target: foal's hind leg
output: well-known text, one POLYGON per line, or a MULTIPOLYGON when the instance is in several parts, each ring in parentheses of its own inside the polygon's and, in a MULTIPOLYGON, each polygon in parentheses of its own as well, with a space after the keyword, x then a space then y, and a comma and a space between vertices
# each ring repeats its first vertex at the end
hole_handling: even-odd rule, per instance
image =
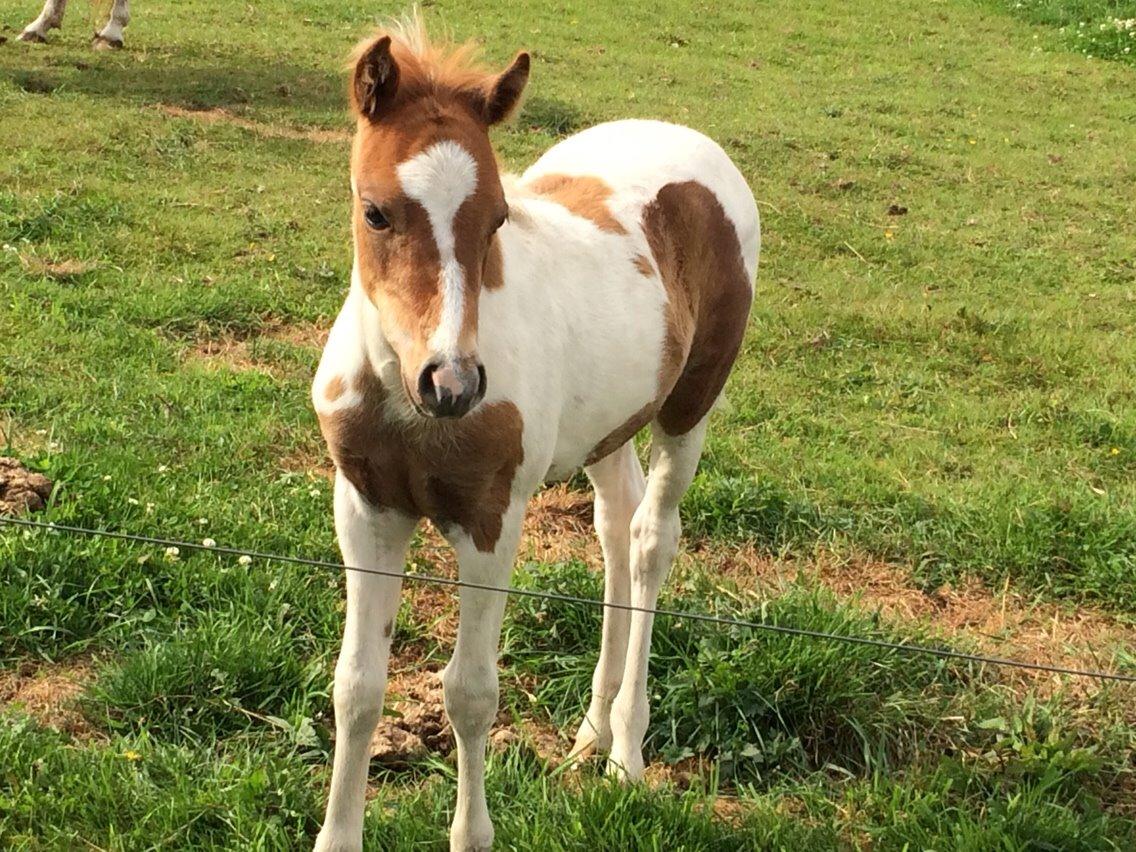
MULTIPOLYGON (((667 435, 656 423, 652 427, 652 452, 645 496, 635 512, 631 525, 631 604, 636 607, 651 609, 655 607, 659 592, 676 555, 681 528, 678 507, 695 474, 706 431, 706 417, 693 428, 680 436, 667 435)), ((608 772, 632 780, 641 778, 644 768, 642 746, 649 719, 648 697, 646 684, 653 618, 653 614, 636 611, 631 613, 628 647, 622 683, 612 706, 611 721, 613 739, 608 772)))
MULTIPOLYGON (((632 517, 644 494, 645 482, 641 465, 636 455, 633 441, 629 441, 618 450, 586 469, 595 491, 594 519, 605 562, 605 603, 630 604, 630 531, 632 517)), ((604 610, 600 657, 593 677, 591 703, 577 734, 570 758, 584 757, 598 750, 607 751, 611 745, 611 706, 623 679, 631 614, 627 610, 610 608, 604 610)))
POLYGON ((46 0, 40 15, 34 21, 27 25, 18 37, 19 40, 30 42, 45 42, 48 30, 61 27, 67 0, 46 0))

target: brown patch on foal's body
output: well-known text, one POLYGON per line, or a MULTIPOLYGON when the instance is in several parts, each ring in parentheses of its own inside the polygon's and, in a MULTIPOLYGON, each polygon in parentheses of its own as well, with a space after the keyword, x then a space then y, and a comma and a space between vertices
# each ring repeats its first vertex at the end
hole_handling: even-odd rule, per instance
POLYGON ((526 189, 563 207, 576 216, 587 219, 603 231, 620 235, 628 233, 611 211, 608 201, 614 190, 600 178, 592 176, 573 176, 553 173, 539 176, 526 184, 526 189))
POLYGON ((320 416, 320 425, 336 466, 368 501, 379 508, 394 509, 416 518, 428 518, 443 529, 456 524, 471 537, 479 551, 492 552, 501 533, 502 518, 509 505, 514 474, 523 460, 523 418, 512 402, 500 401, 483 404, 462 418, 447 420, 419 419, 412 423, 397 422, 386 412, 387 392, 375 376, 365 370, 351 381, 364 398, 358 407, 320 416))
MULTIPOLYGON (((662 362, 659 369, 658 396, 605 437, 590 452, 584 465, 594 464, 622 445, 653 419, 670 435, 684 434, 698 424, 711 409, 721 391, 742 343, 752 295, 751 283, 734 226, 711 190, 696 181, 666 184, 642 210, 642 228, 666 292, 665 331, 662 362)), ((647 257, 636 255, 632 262, 644 277, 654 277, 656 271, 647 257)))
POLYGON ((741 346, 752 298, 751 283, 734 226, 712 190, 695 181, 666 184, 643 210, 642 227, 667 292, 666 337, 659 384, 666 394, 656 419, 667 434, 676 435, 689 431, 708 413, 720 393, 741 346))
POLYGON ((334 376, 327 384, 324 390, 324 398, 329 402, 333 402, 340 398, 346 390, 346 385, 342 376, 334 376))

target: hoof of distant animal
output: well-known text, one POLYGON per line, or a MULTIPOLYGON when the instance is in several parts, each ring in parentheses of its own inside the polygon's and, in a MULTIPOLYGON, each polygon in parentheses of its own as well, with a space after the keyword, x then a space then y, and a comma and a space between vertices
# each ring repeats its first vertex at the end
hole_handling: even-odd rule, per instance
POLYGON ((30 43, 45 43, 46 39, 43 35, 36 31, 32 30, 23 30, 18 37, 18 40, 30 43))
POLYGON ((96 50, 117 50, 123 48, 123 41, 120 39, 113 39, 97 34, 92 38, 92 48, 96 50))

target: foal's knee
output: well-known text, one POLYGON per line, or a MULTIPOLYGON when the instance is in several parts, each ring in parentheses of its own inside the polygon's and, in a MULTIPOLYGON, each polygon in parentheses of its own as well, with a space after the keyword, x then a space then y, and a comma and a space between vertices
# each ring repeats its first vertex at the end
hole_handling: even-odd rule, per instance
POLYGON ((333 688, 333 698, 337 723, 345 725, 350 734, 364 733, 369 737, 378 722, 382 712, 385 689, 385 678, 377 672, 367 672, 352 668, 340 666, 336 671, 333 688))
POLYGON ((496 666, 464 665, 451 662, 444 671, 442 676, 446 712, 457 736, 463 738, 484 735, 490 728, 497 714, 499 697, 498 678, 496 666))
POLYGON ((677 509, 661 511, 642 507, 635 514, 631 524, 632 547, 636 557, 632 561, 632 578, 637 583, 660 582, 664 579, 677 552, 681 529, 681 522, 677 509))

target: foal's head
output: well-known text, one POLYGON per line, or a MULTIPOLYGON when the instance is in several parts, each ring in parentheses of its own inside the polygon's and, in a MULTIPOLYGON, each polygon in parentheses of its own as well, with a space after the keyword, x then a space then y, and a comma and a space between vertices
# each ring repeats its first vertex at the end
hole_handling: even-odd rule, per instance
POLYGON ((419 25, 378 35, 360 45, 353 61, 351 100, 358 121, 351 162, 355 258, 363 289, 379 310, 384 333, 399 358, 403 380, 412 403, 423 414, 438 417, 462 416, 486 394, 486 376, 477 349, 478 301, 481 287, 499 284, 500 258, 493 238, 508 212, 487 128, 506 118, 518 103, 529 72, 529 55, 521 52, 501 74, 491 74, 472 64, 470 46, 445 49, 431 47, 419 25))

